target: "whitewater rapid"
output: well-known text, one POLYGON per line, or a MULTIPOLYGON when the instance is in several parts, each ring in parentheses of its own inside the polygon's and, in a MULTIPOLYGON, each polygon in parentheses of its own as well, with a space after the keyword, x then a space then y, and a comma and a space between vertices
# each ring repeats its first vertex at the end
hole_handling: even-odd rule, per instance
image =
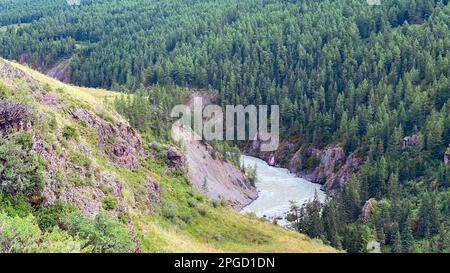
POLYGON ((283 225, 287 225, 287 221, 284 219, 287 211, 290 209, 290 201, 295 201, 300 206, 313 199, 316 192, 319 198, 323 203, 326 197, 325 193, 320 190, 320 185, 308 181, 298 177, 286 169, 269 166, 265 161, 254 157, 243 155, 241 158, 241 165, 247 168, 256 166, 256 187, 260 196, 248 206, 243 208, 241 212, 246 213, 252 212, 260 217, 264 217, 270 220, 277 219, 279 224, 283 225))

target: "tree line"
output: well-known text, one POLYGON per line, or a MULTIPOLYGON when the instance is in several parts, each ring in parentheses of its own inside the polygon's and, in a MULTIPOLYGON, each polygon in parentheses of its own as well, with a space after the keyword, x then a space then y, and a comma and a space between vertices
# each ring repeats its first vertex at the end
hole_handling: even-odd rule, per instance
MULTIPOLYGON (((353 251, 364 251, 369 238, 381 242, 383 251, 446 251, 449 245, 447 237, 450 221, 447 205, 450 182, 450 167, 444 164, 443 157, 450 140, 450 12, 448 0, 384 0, 380 6, 369 6, 365 0, 302 0, 290 0, 162 1, 126 0, 122 1, 96 1, 77 7, 59 10, 28 20, 28 25, 16 25, 24 21, 20 12, 16 18, 10 18, 0 35, 0 54, 6 58, 19 59, 25 53, 30 64, 40 67, 50 67, 61 60, 71 58, 71 80, 75 84, 141 93, 153 85, 217 89, 222 104, 280 104, 283 137, 293 136, 302 140, 300 144, 320 148, 332 144, 342 145, 347 155, 353 153, 364 161, 357 173, 321 210, 318 216, 321 227, 310 236, 322 238, 334 246, 353 251), (366 222, 360 221, 362 207, 371 199, 376 200, 375 214, 366 222), (403 144, 405 136, 415 141, 403 144)), ((157 131, 160 126, 140 122, 138 113, 122 101, 122 107, 136 124, 157 131)), ((145 100, 136 96, 136 107, 145 100)), ((51 5, 51 1, 42 1, 43 8, 51 5)), ((144 104, 154 110, 154 102, 144 104)), ((308 210, 317 210, 317 205, 308 210)))

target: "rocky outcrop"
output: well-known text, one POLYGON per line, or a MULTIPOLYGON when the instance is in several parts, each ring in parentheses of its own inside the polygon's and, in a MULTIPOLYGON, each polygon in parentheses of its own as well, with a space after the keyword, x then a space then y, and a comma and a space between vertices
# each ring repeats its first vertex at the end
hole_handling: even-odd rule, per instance
POLYGON ((323 149, 309 148, 302 148, 297 151, 289 162, 288 166, 290 170, 299 174, 306 179, 313 182, 322 184, 322 189, 329 193, 333 190, 343 186, 345 183, 355 171, 360 163, 355 154, 351 154, 347 156, 342 148, 338 146, 330 146, 323 149))
POLYGON ((411 136, 406 136, 402 141, 402 150, 404 150, 408 148, 409 147, 416 147, 418 144, 418 137, 417 135, 413 135, 411 136))
POLYGON ((374 214, 376 206, 377 203, 375 199, 369 199, 365 204, 362 209, 362 211, 360 217, 360 218, 363 223, 367 223, 372 215, 374 214))
POLYGON ((156 180, 152 178, 149 178, 148 181, 148 187, 147 185, 148 191, 149 211, 151 212, 155 212, 156 208, 160 206, 161 206, 161 200, 160 195, 161 187, 160 183, 156 180))
POLYGON ((167 159, 169 160, 169 164, 171 168, 176 170, 181 169, 182 169, 185 167, 186 161, 185 157, 182 152, 177 149, 177 148, 170 146, 169 147, 167 151, 167 159))
POLYGON ((444 155, 444 161, 445 165, 450 165, 450 143, 444 155))
MULTIPOLYGON (((180 125, 172 127, 172 136, 183 148, 183 153, 173 148, 169 148, 167 155, 172 167, 178 168, 184 165, 187 169, 188 176, 191 183, 196 189, 213 200, 226 199, 231 207, 239 210, 247 205, 257 198, 258 194, 256 188, 252 186, 249 180, 239 168, 231 163, 217 158, 213 147, 196 139, 192 130, 180 125)), ((194 100, 197 96, 201 98, 204 106, 213 103, 216 98, 214 93, 203 90, 193 90, 192 95, 186 100, 185 104, 192 109, 194 100)))
POLYGON ((30 108, 20 103, 13 103, 2 101, 0 98, 0 136, 5 133, 6 134, 12 130, 25 130, 31 126, 31 121, 29 117, 30 112, 30 108))
POLYGON ((77 106, 69 110, 69 114, 76 120, 84 122, 91 127, 95 128, 98 138, 98 148, 104 148, 108 155, 110 155, 118 165, 126 167, 133 170, 139 166, 139 157, 145 156, 145 155, 140 138, 135 130, 129 126, 121 122, 112 123, 104 120, 87 110, 77 106))
POLYGON ((299 148, 300 144, 299 142, 285 140, 280 145, 279 149, 275 152, 268 153, 260 152, 258 148, 259 146, 258 142, 253 142, 244 149, 247 154, 258 157, 266 161, 269 165, 288 168, 292 172, 305 179, 312 182, 322 184, 322 189, 330 194, 336 189, 343 186, 344 184, 357 169, 361 162, 355 153, 346 156, 344 150, 340 146, 332 145, 321 149, 303 146, 299 148))

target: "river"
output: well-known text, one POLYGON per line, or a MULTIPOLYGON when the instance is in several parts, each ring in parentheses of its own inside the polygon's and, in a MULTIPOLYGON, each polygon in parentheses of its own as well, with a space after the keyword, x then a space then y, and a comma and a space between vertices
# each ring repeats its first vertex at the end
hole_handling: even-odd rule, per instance
POLYGON ((286 169, 269 166, 265 161, 257 158, 243 155, 240 162, 246 167, 256 167, 256 186, 259 194, 258 198, 242 210, 243 213, 253 212, 260 217, 264 217, 270 220, 278 218, 278 223, 285 226, 287 222, 284 218, 286 213, 290 207, 290 201, 294 201, 301 205, 313 199, 316 191, 322 203, 326 197, 325 193, 320 190, 320 185, 308 181, 298 177, 286 169))

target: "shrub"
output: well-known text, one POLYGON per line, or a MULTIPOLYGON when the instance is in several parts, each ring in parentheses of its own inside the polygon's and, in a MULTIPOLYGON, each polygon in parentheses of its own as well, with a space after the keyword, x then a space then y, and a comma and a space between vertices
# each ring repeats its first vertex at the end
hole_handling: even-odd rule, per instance
POLYGON ((25 133, 23 134, 18 134, 9 139, 0 139, 0 191, 15 195, 23 194, 29 196, 40 193, 45 182, 44 173, 45 163, 44 159, 31 149, 32 144, 31 135, 25 133))
POLYGON ((131 220, 131 216, 126 212, 120 212, 118 216, 119 221, 124 224, 129 224, 127 223, 131 220))
POLYGON ((89 185, 91 184, 91 180, 88 178, 83 178, 76 172, 72 172, 66 176, 67 181, 75 186, 84 186, 89 185))
POLYGON ((211 205, 215 208, 217 208, 221 206, 221 204, 220 200, 213 200, 211 203, 211 205))
POLYGON ((73 236, 77 236, 82 239, 87 241, 86 245, 90 246, 92 252, 105 253, 125 253, 132 252, 134 248, 133 238, 130 234, 126 225, 112 218, 106 213, 99 213, 94 220, 90 219, 78 212, 68 215, 67 224, 69 233, 73 236))
POLYGON ((33 209, 31 205, 24 196, 8 196, 8 195, 4 193, 0 193, 0 210, 8 215, 13 217, 16 216, 25 217, 30 214, 32 213, 33 209))
POLYGON ((69 155, 68 159, 70 162, 78 166, 83 167, 88 171, 90 170, 92 162, 90 158, 89 158, 85 155, 78 153, 73 152, 69 155))
POLYGON ((65 139, 70 140, 78 140, 79 138, 79 134, 78 130, 75 127, 67 125, 63 128, 63 135, 65 139))
POLYGON ((8 90, 1 82, 0 85, 0 99, 5 99, 9 97, 10 95, 8 90))
POLYGON ((81 251, 81 242, 73 238, 67 233, 55 228, 49 232, 43 233, 35 222, 35 218, 31 214, 25 217, 21 217, 17 216, 11 217, 4 213, 0 213, 0 241, 0 252, 12 252, 16 253, 33 252, 41 252, 54 253, 58 252, 63 253, 75 253, 81 251))
POLYGON ((105 195, 107 195, 111 193, 112 192, 112 188, 108 187, 106 184, 102 183, 99 186, 99 187, 105 195))
POLYGON ((168 219, 171 220, 175 219, 177 214, 176 213, 176 209, 177 211, 176 205, 173 203, 169 202, 163 206, 162 213, 163 216, 168 219))
POLYGON ((62 222, 65 217, 76 209, 59 201, 54 204, 55 205, 45 206, 39 207, 35 214, 38 226, 43 230, 48 231, 52 230, 55 227, 59 226, 62 222))
POLYGON ((182 215, 181 214, 180 218, 183 222, 187 224, 191 222, 194 218, 195 217, 191 214, 187 213, 182 215))
POLYGON ((228 201, 226 199, 222 198, 220 198, 220 203, 222 207, 224 207, 228 206, 228 201))
POLYGON ((117 208, 118 206, 118 199, 116 197, 112 196, 107 196, 103 198, 102 203, 102 207, 106 210, 112 210, 117 208))
POLYGON ((254 167, 247 167, 246 170, 246 175, 250 182, 253 187, 256 187, 256 177, 257 171, 256 166, 254 167))
POLYGON ((48 92, 51 92, 52 90, 51 86, 47 83, 45 83, 43 87, 44 90, 48 92))
POLYGON ((199 208, 197 209, 200 215, 203 216, 207 216, 208 212, 206 209, 202 208, 199 208))

